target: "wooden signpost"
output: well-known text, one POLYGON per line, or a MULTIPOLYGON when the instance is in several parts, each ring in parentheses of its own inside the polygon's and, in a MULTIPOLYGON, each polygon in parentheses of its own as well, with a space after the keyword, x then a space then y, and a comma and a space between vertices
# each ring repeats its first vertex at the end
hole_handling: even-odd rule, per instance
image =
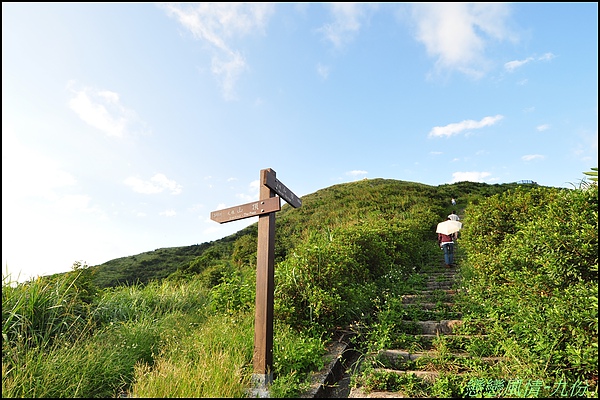
POLYGON ((229 222, 250 217, 257 216, 267 213, 275 212, 280 210, 280 201, 279 197, 272 197, 267 199, 241 205, 211 212, 211 219, 220 223, 229 222))
POLYGON ((275 230, 275 212, 280 210, 280 197, 295 208, 301 207, 301 199, 297 196, 276 178, 276 172, 269 168, 260 171, 260 182, 259 201, 225 209, 211 212, 211 219, 220 223, 224 223, 254 216, 259 216, 258 228, 255 317, 255 329, 253 363, 254 371, 253 378, 256 384, 265 387, 273 382, 272 366, 273 362, 273 322, 274 288, 274 252, 275 230))

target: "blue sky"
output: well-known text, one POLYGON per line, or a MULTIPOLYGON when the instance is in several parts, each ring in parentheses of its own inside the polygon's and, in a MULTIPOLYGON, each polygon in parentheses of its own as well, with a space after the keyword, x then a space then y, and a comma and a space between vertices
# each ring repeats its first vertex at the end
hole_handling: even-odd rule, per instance
POLYGON ((209 212, 258 200, 259 170, 272 167, 280 181, 300 197, 335 184, 367 178, 384 178, 438 185, 462 181, 505 183, 531 179, 544 186, 573 187, 586 177, 582 173, 598 166, 598 3, 16 3, 2 3, 2 244, 3 274, 19 280, 69 270, 75 261, 91 265, 164 247, 185 246, 217 240, 257 221, 255 217, 223 224, 212 221, 209 212))

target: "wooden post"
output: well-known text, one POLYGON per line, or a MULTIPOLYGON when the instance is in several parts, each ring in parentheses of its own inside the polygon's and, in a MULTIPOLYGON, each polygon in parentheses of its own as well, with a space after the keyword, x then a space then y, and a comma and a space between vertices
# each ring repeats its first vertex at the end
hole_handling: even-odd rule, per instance
MULTIPOLYGON (((256 279, 255 321, 254 354, 253 362, 254 370, 253 379, 262 386, 267 386, 273 382, 273 319, 274 297, 274 254, 275 232, 275 212, 259 215, 258 228, 258 237, 256 279)), ((268 168, 260 171, 260 199, 275 197, 275 192, 265 185, 269 173, 275 176, 276 172, 268 168)))
POLYGON ((276 172, 269 168, 260 171, 260 184, 259 201, 211 212, 210 218, 219 223, 224 223, 255 216, 259 216, 258 232, 256 278, 255 327, 253 363, 253 378, 255 386, 260 390, 265 390, 273 381, 273 337, 274 281, 275 213, 281 209, 280 198, 282 198, 295 208, 300 207, 302 203, 301 199, 276 178, 276 172))

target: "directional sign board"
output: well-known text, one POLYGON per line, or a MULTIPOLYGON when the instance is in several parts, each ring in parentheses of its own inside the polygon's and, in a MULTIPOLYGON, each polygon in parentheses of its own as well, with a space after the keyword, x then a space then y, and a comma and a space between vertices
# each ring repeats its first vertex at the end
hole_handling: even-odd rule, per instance
POLYGON ((276 193, 294 208, 299 208, 302 204, 301 199, 297 196, 282 183, 279 181, 273 173, 265 174, 266 178, 263 184, 268 187, 276 193))
POLYGON ((272 197, 261 200, 229 208, 211 212, 210 219, 219 223, 224 223, 260 215, 272 212, 278 211, 281 209, 279 197, 272 197))
POLYGON ((275 171, 269 168, 260 171, 260 185, 259 196, 262 200, 212 212, 209 218, 219 223, 224 223, 254 216, 259 216, 258 227, 257 244, 255 329, 253 364, 254 368, 253 380, 264 390, 273 382, 273 332, 274 290, 275 212, 281 209, 281 197, 294 208, 300 207, 302 203, 298 197, 277 179, 275 171))

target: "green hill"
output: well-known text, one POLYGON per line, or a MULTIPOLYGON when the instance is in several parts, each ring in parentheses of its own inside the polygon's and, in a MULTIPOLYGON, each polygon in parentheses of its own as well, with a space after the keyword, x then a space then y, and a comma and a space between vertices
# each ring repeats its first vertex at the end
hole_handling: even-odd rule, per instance
MULTIPOLYGON (((428 221, 429 225, 421 228, 431 231, 431 239, 435 240, 435 225, 454 209, 460 214, 469 203, 477 204, 481 199, 522 185, 516 183, 496 184, 465 182, 435 186, 390 179, 367 179, 359 181, 334 185, 302 197, 302 207, 295 209, 284 203, 276 219, 276 262, 284 259, 302 237, 316 230, 331 230, 337 227, 358 224, 367 220, 377 219, 412 224, 416 221, 428 221), (450 201, 451 197, 457 199, 457 204, 454 208, 450 201)), ((125 284, 144 283, 165 278, 172 274, 213 273, 211 280, 218 280, 219 268, 225 268, 232 263, 251 265, 255 262, 256 250, 257 222, 231 235, 215 241, 179 247, 161 248, 135 255, 114 259, 99 265, 90 267, 97 287, 111 287, 125 284)))

